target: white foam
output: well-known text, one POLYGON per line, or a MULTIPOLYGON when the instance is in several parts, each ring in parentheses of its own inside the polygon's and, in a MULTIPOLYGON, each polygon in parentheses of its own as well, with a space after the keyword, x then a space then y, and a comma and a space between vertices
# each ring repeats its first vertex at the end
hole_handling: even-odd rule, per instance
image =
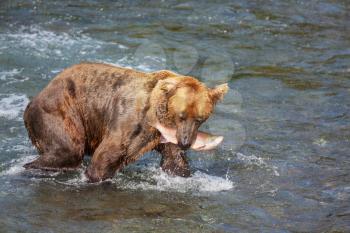
POLYGON ((328 141, 323 138, 319 138, 315 140, 314 139, 313 144, 317 145, 321 147, 325 147, 327 145, 328 141))
MULTIPOLYGON (((123 173, 119 173, 113 178, 107 181, 114 183, 119 188, 126 190, 146 190, 167 191, 185 193, 199 194, 204 193, 225 191, 234 188, 233 182, 227 178, 209 175, 199 171, 195 172, 191 177, 186 178, 175 176, 171 176, 164 172, 163 172, 161 168, 152 167, 141 172, 142 178, 135 176, 132 171, 133 176, 129 177, 123 173)), ((8 166, 0 175, 17 175, 24 171, 23 165, 33 160, 38 156, 33 155, 11 160, 6 166, 8 166)), ((55 182, 71 186, 76 186, 95 185, 97 184, 89 184, 86 176, 85 175, 85 168, 80 168, 77 175, 65 181, 55 180, 55 182)), ((50 180, 55 179, 55 177, 61 174, 60 172, 54 172, 46 174, 50 180)), ((48 179, 46 178, 38 177, 37 179, 48 179)), ((39 170, 37 174, 41 174, 39 170)))
POLYGON ((236 153, 237 159, 245 163, 246 164, 251 165, 255 165, 259 166, 263 165, 267 165, 261 157, 258 157, 254 155, 245 155, 241 153, 236 153))
POLYGON ((35 51, 41 53, 45 53, 48 49, 50 45, 62 45, 67 46, 71 45, 75 42, 69 38, 68 34, 64 33, 58 34, 48 31, 42 30, 38 27, 32 26, 28 28, 22 27, 17 31, 19 32, 10 33, 6 35, 10 40, 20 42, 19 44, 26 49, 30 49, 34 52, 35 51))
POLYGON ((218 192, 232 189, 234 187, 233 182, 227 179, 220 177, 209 175, 199 171, 195 172, 192 176, 187 178, 176 176, 171 176, 166 173, 160 168, 153 167, 148 169, 143 176, 141 183, 134 180, 129 180, 125 183, 125 178, 123 174, 118 174, 113 180, 120 188, 120 186, 125 189, 157 190, 160 191, 169 191, 185 193, 189 192, 193 193, 212 192, 218 192))
POLYGON ((0 94, 0 117, 4 117, 11 120, 15 119, 17 120, 21 120, 22 118, 20 116, 24 109, 27 105, 29 102, 29 100, 25 95, 21 94, 0 94))
POLYGON ((256 165, 256 166, 264 168, 270 171, 276 176, 280 176, 279 172, 277 167, 273 165, 268 165, 270 164, 266 163, 264 159, 260 157, 258 157, 254 155, 245 155, 241 153, 236 153, 237 159, 247 165, 256 165))
POLYGON ((78 186, 83 186, 88 184, 88 179, 85 174, 86 167, 80 167, 82 168, 76 170, 78 171, 78 176, 75 177, 67 180, 65 181, 55 181, 58 183, 65 184, 63 185, 78 186))
MULTIPOLYGON (((108 181, 114 183, 118 188, 126 190, 145 190, 166 191, 197 194, 203 193, 224 191, 234 189, 234 183, 227 178, 229 177, 224 178, 207 174, 199 171, 197 171, 190 177, 186 178, 168 175, 160 168, 154 167, 150 167, 137 172, 135 171, 130 171, 129 174, 117 173, 116 176, 108 181)), ((73 186, 99 185, 99 183, 95 184, 89 184, 85 175, 85 167, 78 169, 78 173, 72 177, 66 180, 56 179, 60 172, 55 172, 47 173, 45 178, 39 177, 33 179, 44 179, 53 180, 57 183, 73 186)), ((34 160, 36 156, 27 156, 17 159, 12 160, 6 165, 7 169, 0 173, 0 175, 17 175, 24 171, 23 165, 34 160)), ((35 171, 40 175, 41 171, 35 171)))
POLYGON ((109 50, 113 49, 117 53, 122 50, 128 50, 127 46, 114 42, 104 41, 90 37, 79 32, 70 31, 64 32, 56 32, 47 30, 42 27, 35 25, 37 26, 23 26, 13 31, 8 31, 4 33, 0 33, 0 44, 5 46, 1 47, 5 53, 10 52, 9 49, 15 47, 22 53, 27 56, 51 59, 58 59, 68 61, 80 61, 84 60, 117 63, 123 66, 130 66, 146 72, 162 69, 164 69, 166 58, 164 54, 153 53, 152 49, 149 51, 147 46, 143 46, 146 50, 137 50, 141 52, 115 60, 114 56, 110 57, 100 56, 99 50, 103 48, 109 50))
POLYGON ((28 27, 22 26, 16 31, 0 34, 0 43, 8 45, 7 48, 10 48, 14 46, 18 47, 24 52, 28 52, 31 56, 35 55, 36 56, 50 58, 55 57, 59 57, 64 60, 68 59, 67 56, 72 56, 72 49, 74 54, 93 54, 103 45, 111 44, 111 43, 98 40, 92 38, 78 33, 56 32, 46 30, 38 26, 32 26, 28 27))
POLYGON ((124 45, 119 44, 118 47, 118 48, 123 49, 128 49, 128 47, 124 45))
POLYGON ((157 70, 145 64, 140 64, 133 66, 132 63, 127 56, 126 56, 116 61, 118 62, 107 60, 97 60, 97 62, 99 62, 112 65, 114 66, 121 67, 129 68, 138 70, 144 72, 152 72, 157 70))
MULTIPOLYGON (((191 177, 186 178, 175 176, 171 176, 164 172, 163 172, 161 168, 151 167, 138 172, 132 171, 128 175, 118 172, 114 178, 106 180, 115 184, 118 188, 126 190, 145 190, 166 191, 197 194, 201 193, 226 191, 234 188, 234 183, 227 178, 225 178, 209 175, 199 171, 195 172, 191 177)), ((85 168, 80 168, 76 176, 67 180, 56 180, 55 182, 66 185, 73 186, 100 185, 99 183, 89 184, 86 176, 85 175, 85 168)), ((56 173, 50 177, 52 177, 60 173, 56 173)))
POLYGON ((13 70, 5 71, 1 71, 0 74, 0 79, 1 81, 5 81, 5 84, 8 85, 12 83, 24 82, 30 78, 18 75, 24 70, 22 68, 21 70, 15 69, 11 69, 13 70))
POLYGON ((14 69, 13 70, 7 71, 1 71, 0 74, 0 80, 7 80, 9 76, 10 77, 14 77, 12 76, 17 75, 21 73, 22 71, 23 70, 14 69))
POLYGON ((24 171, 26 169, 22 166, 25 164, 29 162, 34 160, 37 156, 33 155, 29 155, 31 156, 26 156, 16 159, 11 160, 6 166, 8 166, 8 168, 1 172, 0 175, 15 175, 20 173, 24 171))
POLYGON ((14 152, 12 151, 18 152, 22 152, 28 150, 28 146, 24 145, 16 145, 12 146, 12 147, 5 150, 5 151, 10 152, 10 151, 14 152))

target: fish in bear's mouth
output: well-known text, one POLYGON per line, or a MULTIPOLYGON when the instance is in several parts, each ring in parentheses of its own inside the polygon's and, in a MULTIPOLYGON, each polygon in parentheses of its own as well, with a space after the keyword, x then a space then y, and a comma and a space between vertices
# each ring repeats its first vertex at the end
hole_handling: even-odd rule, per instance
MULTIPOLYGON (((191 149, 197 150, 198 151, 215 149, 213 148, 217 147, 223 140, 223 136, 217 136, 206 133, 199 131, 198 130, 197 136, 194 142, 191 146, 191 149)), ((167 143, 169 142, 174 144, 178 144, 178 142, 176 136, 176 129, 170 128, 164 126, 158 122, 153 126, 161 133, 161 143, 167 143)))

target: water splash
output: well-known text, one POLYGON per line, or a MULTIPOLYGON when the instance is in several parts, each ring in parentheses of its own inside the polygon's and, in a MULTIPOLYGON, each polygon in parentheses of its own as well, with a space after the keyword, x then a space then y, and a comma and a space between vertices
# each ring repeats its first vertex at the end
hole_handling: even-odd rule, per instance
MULTIPOLYGON (((131 170, 124 173, 117 173, 115 177, 106 181, 114 184, 117 188, 125 190, 146 190, 165 191, 185 193, 193 193, 216 192, 225 191, 234 188, 234 183, 227 178, 225 178, 214 176, 197 171, 190 177, 186 178, 169 175, 160 169, 154 166, 141 169, 140 171, 131 170)), ((87 183, 87 178, 85 175, 85 169, 79 169, 79 173, 72 178, 62 181, 56 181, 59 183, 71 186, 75 186, 96 185, 87 183)))
POLYGON ((7 94, 9 95, 0 94, 0 117, 4 117, 10 120, 21 120, 20 116, 26 106, 29 102, 29 99, 23 94, 7 94))
POLYGON ((1 173, 0 171, 0 176, 9 175, 17 175, 25 171, 25 167, 24 169, 23 165, 29 162, 34 160, 37 156, 35 155, 28 155, 30 156, 26 156, 19 158, 10 160, 8 163, 2 165, 2 167, 6 167, 5 168, 1 173))
POLYGON ((272 172, 275 176, 280 176, 279 172, 278 171, 278 167, 274 165, 268 164, 263 158, 255 156, 256 155, 245 155, 241 153, 236 153, 236 157, 237 161, 245 165, 252 166, 250 165, 256 166, 267 169, 267 170, 272 172))
POLYGON ((79 47, 79 53, 84 54, 88 52, 92 52, 101 47, 102 42, 93 39, 83 35, 75 36, 76 35, 71 35, 65 32, 56 33, 51 31, 46 30, 38 26, 33 26, 27 27, 21 26, 17 31, 10 33, 0 34, 0 41, 3 41, 5 45, 8 40, 11 43, 15 43, 24 49, 24 50, 41 57, 50 57, 50 55, 53 55, 64 58, 66 54, 62 52, 68 51, 73 48, 77 46, 79 47))
POLYGON ((0 80, 6 80, 9 78, 7 77, 12 77, 21 73, 23 71, 18 69, 17 69, 13 69, 9 71, 1 71, 0 74, 0 80))
MULTIPOLYGON (((175 176, 171 176, 164 172, 161 168, 152 167, 141 173, 142 182, 135 182, 135 179, 126 182, 126 187, 133 189, 150 190, 167 191, 171 191, 184 193, 189 192, 195 193, 196 192, 216 192, 228 190, 232 189, 234 186, 232 181, 220 177, 214 176, 198 171, 197 171, 190 177, 186 178, 175 176)), ((122 174, 117 176, 115 180, 116 184, 124 183, 125 179, 122 174)))
POLYGON ((22 76, 21 74, 23 70, 24 69, 11 69, 13 70, 5 71, 1 71, 0 74, 0 81, 5 81, 4 84, 4 85, 8 85, 10 84, 23 82, 29 80, 29 77, 22 76))
MULTIPOLYGON (((234 183, 227 178, 225 178, 214 176, 198 171, 195 172, 191 177, 187 178, 169 175, 160 169, 154 166, 143 168, 140 171, 130 170, 124 173, 117 173, 115 177, 106 181, 113 183, 118 188, 126 190, 146 190, 167 191, 185 193, 190 193, 217 192, 229 190, 234 188, 234 183)), ((30 171, 34 177, 32 178, 50 181, 69 186, 75 186, 77 187, 91 185, 97 185, 95 184, 89 184, 85 172, 86 167, 83 166, 75 172, 63 178, 62 177, 63 172, 44 172, 45 176, 40 170, 30 171)), ((23 165, 35 159, 36 155, 30 155, 18 159, 14 159, 5 165, 5 170, 0 173, 0 175, 14 176, 25 172, 23 165)))

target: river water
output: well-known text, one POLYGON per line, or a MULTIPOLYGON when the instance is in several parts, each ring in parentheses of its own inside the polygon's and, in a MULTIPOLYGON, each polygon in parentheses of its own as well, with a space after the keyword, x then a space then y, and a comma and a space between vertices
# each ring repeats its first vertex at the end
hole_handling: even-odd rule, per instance
POLYGON ((235 1, 130 1, 47 1, 1 0, 0 5, 0 232, 350 232, 350 20, 350 2, 345 0, 235 1), (63 68, 82 61, 96 61, 131 67, 145 71, 168 69, 197 77, 210 87, 227 81, 231 89, 210 120, 203 126, 204 130, 225 136, 224 143, 217 150, 205 153, 188 152, 193 176, 187 179, 167 176, 159 168, 160 157, 155 153, 149 153, 110 180, 99 184, 87 184, 83 172, 90 159, 84 160, 84 166, 76 172, 54 173, 24 170, 21 165, 36 158, 37 153, 29 142, 22 118, 23 111, 27 103, 63 68))

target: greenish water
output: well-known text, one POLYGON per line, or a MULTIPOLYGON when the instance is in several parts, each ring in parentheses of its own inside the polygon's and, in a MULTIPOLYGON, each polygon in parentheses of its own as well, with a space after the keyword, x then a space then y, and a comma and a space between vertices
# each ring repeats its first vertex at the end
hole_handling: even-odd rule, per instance
POLYGON ((152 2, 134 1, 16 1, 2 0, 0 7, 0 232, 350 232, 350 16, 350 2, 345 0, 265 1, 156 1, 152 2), (158 169, 160 157, 155 153, 148 154, 136 163, 126 168, 111 180, 100 184, 87 184, 83 173, 84 167, 79 171, 67 173, 55 173, 24 171, 23 164, 34 159, 37 154, 27 138, 22 119, 23 110, 31 97, 35 95, 63 68, 82 61, 97 61, 127 66, 146 71, 169 69, 194 76, 211 86, 227 81, 232 89, 203 129, 225 136, 224 144, 216 150, 208 153, 188 152, 193 176, 187 179, 168 176, 158 169))

